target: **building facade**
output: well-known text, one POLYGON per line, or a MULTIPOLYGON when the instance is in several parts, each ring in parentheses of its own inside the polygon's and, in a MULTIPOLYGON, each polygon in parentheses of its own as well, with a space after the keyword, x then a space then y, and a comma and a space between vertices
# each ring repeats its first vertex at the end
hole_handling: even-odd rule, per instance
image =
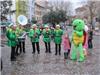
POLYGON ((28 5, 28 11, 27 9, 28 14, 28 18, 31 23, 32 17, 36 16, 35 15, 35 0, 28 0, 27 7, 28 5))
POLYGON ((46 0, 36 0, 35 3, 35 16, 36 20, 42 20, 42 16, 48 12, 49 12, 48 5, 48 1, 46 0))

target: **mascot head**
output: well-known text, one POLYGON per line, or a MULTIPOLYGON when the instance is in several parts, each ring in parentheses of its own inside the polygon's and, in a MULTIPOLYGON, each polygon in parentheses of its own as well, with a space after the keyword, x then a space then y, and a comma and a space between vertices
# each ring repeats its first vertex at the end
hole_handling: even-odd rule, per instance
POLYGON ((74 29, 75 30, 80 31, 84 30, 84 28, 85 24, 83 20, 79 19, 75 19, 72 24, 74 29))

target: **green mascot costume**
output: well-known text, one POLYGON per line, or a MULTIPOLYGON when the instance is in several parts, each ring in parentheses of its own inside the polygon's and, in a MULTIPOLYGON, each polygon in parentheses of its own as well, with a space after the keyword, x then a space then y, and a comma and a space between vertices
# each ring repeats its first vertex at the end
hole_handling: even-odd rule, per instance
POLYGON ((83 45, 82 47, 82 45, 84 41, 84 37, 83 33, 84 27, 85 24, 83 20, 79 19, 75 19, 73 22, 73 27, 72 40, 72 46, 73 44, 72 48, 71 52, 72 50, 71 55, 71 59, 73 60, 84 61, 83 45))

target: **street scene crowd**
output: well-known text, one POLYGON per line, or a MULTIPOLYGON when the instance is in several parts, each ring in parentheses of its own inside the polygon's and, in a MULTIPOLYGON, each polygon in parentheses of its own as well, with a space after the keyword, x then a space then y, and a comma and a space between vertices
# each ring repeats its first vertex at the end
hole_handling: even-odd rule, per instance
MULTIPOLYGON (((78 39, 74 38, 73 39, 74 35, 73 34, 71 39, 70 40, 68 34, 66 30, 65 31, 61 29, 60 25, 56 25, 56 27, 55 28, 51 27, 51 28, 47 25, 49 24, 45 24, 43 28, 39 28, 36 24, 33 24, 28 32, 26 32, 24 26, 20 25, 18 26, 14 25, 11 23, 7 28, 6 37, 7 35, 8 41, 8 46, 12 47, 11 48, 11 61, 16 60, 16 56, 20 55, 23 51, 23 53, 27 52, 25 50, 25 37, 27 36, 29 37, 32 44, 32 51, 33 49, 32 53, 34 54, 36 53, 36 49, 37 49, 37 53, 40 54, 40 50, 39 39, 40 36, 43 36, 43 40, 45 44, 45 49, 46 47, 45 53, 51 53, 51 47, 52 45, 50 44, 51 40, 53 40, 55 44, 55 55, 59 54, 60 56, 61 54, 61 45, 63 41, 63 46, 65 51, 64 54, 64 58, 67 59, 70 53, 72 41, 77 40, 74 42, 78 42, 80 37, 78 39), (63 35, 63 39, 62 37, 63 35)), ((82 44, 82 51, 81 49, 83 56, 86 55, 87 55, 87 49, 90 48, 92 49, 93 47, 92 41, 93 33, 92 28, 89 29, 88 27, 84 25, 86 23, 83 23, 82 25, 81 23, 80 29, 82 26, 83 25, 83 27, 82 32, 83 30, 85 31, 79 34, 83 35, 81 40, 80 38, 80 41, 83 41, 81 42, 82 44)), ((80 61, 84 61, 82 60, 80 59, 80 61)), ((74 22, 76 23, 79 21, 74 22)), ((79 25, 80 24, 76 25, 79 26, 79 25)), ((76 27, 75 25, 74 27, 76 27)), ((80 19, 79 20, 80 22, 80 19)))
MULTIPOLYGON (((1 46, 0 55, 1 64, 0 62, 1 68, 1 74, 4 75, 100 75, 100 63, 99 65, 100 59, 100 25, 99 6, 98 6, 100 2, 93 1, 83 0, 82 1, 83 6, 75 8, 76 14, 75 16, 71 6, 75 4, 71 5, 70 1, 67 2, 63 0, 62 1, 58 0, 50 0, 52 1, 47 0, 43 0, 43 2, 40 0, 33 0, 19 1, 21 0, 13 1, 9 1, 3 0, 5 1, 0 1, 2 9, 2 11, 0 11, 1 15, 1 19, 0 26, 1 27, 0 32, 1 30, 0 37, 1 41, 0 48, 1 46), (16 10, 12 11, 11 7, 12 7, 16 5, 16 10), (16 15, 16 17, 13 16, 16 15), (34 10, 33 8, 34 5, 34 10)), ((73 0, 71 0, 72 2, 73 4, 73 0)))

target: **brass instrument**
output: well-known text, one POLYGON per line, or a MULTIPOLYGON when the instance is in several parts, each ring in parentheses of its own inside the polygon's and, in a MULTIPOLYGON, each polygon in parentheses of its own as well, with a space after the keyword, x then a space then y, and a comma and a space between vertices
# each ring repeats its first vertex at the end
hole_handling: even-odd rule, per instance
POLYGON ((33 38, 35 38, 37 36, 35 27, 34 30, 33 38))
POLYGON ((23 36, 18 37, 18 39, 23 41, 23 39, 24 41, 27 34, 27 32, 23 32, 22 35, 23 36))

